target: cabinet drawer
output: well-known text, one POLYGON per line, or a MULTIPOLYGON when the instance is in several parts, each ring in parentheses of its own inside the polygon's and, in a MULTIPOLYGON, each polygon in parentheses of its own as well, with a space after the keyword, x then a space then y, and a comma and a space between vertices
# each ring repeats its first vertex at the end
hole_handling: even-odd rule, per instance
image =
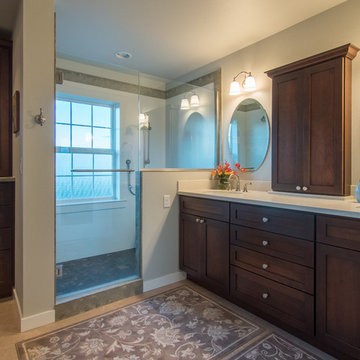
POLYGON ((10 206, 0 206, 0 228, 11 227, 12 213, 12 209, 14 209, 10 206))
POLYGON ((196 198, 181 196, 180 199, 180 210, 185 213, 210 218, 217 220, 225 221, 229 221, 229 203, 221 201, 205 199, 196 198))
POLYGON ((340 217, 322 216, 317 216, 317 242, 331 245, 349 249, 353 250, 360 251, 360 220, 354 219, 349 219, 340 217))
POLYGON ((248 249, 257 251, 267 255, 273 256, 292 262, 310 267, 314 267, 314 242, 288 237, 263 231, 245 227, 235 225, 231 225, 231 243, 248 249))
POLYGON ((231 266, 231 295, 242 304, 274 321, 299 330, 309 335, 314 335, 314 300, 313 296, 286 286, 239 268, 231 266))
POLYGON ((10 296, 11 294, 12 283, 11 274, 11 254, 10 250, 3 250, 5 251, 0 251, 0 297, 6 296, 10 296))
POLYGON ((13 195, 13 183, 0 183, 0 205, 8 205, 12 203, 13 195))
POLYGON ((273 280, 311 294, 314 294, 314 270, 309 268, 260 253, 233 245, 232 244, 230 254, 231 264, 273 280))
POLYGON ((0 251, 3 250, 10 249, 11 247, 11 230, 9 229, 0 229, 0 251))
POLYGON ((247 205, 231 203, 231 223, 248 227, 300 238, 310 240, 314 240, 314 215, 296 211, 286 210, 253 205, 247 205))

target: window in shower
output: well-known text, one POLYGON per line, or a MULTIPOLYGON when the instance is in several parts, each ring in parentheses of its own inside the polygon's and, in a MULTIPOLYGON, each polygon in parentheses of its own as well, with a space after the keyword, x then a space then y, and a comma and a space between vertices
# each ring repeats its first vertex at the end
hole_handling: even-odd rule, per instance
POLYGON ((58 203, 86 201, 112 200, 118 198, 117 184, 118 178, 113 172, 80 172, 75 170, 104 170, 115 169, 117 160, 115 129, 116 117, 119 111, 119 104, 92 99, 57 95, 56 103, 56 198, 58 203))

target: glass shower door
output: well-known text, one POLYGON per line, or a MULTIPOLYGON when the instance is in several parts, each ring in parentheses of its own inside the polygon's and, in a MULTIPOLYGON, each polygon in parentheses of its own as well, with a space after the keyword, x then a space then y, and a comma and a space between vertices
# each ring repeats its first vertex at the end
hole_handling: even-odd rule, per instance
POLYGON ((138 120, 136 102, 128 102, 114 101, 105 97, 91 98, 69 93, 58 92, 56 103, 56 270, 56 296, 58 300, 71 297, 76 297, 110 287, 139 278, 140 270, 139 257, 140 251, 138 215, 140 194, 139 177, 135 171, 138 165, 138 120), (128 114, 131 109, 135 117, 124 118, 120 122, 120 116, 123 112, 128 114))

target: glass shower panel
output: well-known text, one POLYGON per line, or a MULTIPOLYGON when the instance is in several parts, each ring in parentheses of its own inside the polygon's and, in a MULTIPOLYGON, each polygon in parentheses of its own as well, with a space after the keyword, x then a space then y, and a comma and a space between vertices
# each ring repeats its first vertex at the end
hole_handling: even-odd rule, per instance
POLYGON ((219 134, 220 130, 217 107, 218 106, 219 82, 215 72, 187 83, 179 81, 163 81, 151 79, 144 74, 140 75, 140 82, 157 90, 152 93, 148 91, 146 96, 141 94, 140 146, 140 167, 154 169, 170 168, 201 169, 210 169, 215 167, 219 160, 219 134), (185 101, 187 106, 183 106, 185 101))
MULTIPOLYGON (((57 269, 56 296, 58 301, 64 301, 138 279, 140 275, 140 239, 139 224, 140 188, 138 166, 139 150, 139 96, 137 92, 120 91, 106 88, 107 80, 104 76, 102 87, 98 85, 100 80, 95 84, 91 82, 94 74, 89 73, 88 79, 84 68, 81 84, 76 82, 76 77, 57 85, 56 116, 56 262, 57 269)), ((136 72, 127 71, 124 77, 138 89, 138 76, 136 72)), ((82 64, 66 62, 70 74, 77 70, 82 64)), ((121 77, 122 73, 115 73, 117 78, 121 77)), ((97 76, 102 69, 97 68, 97 76)), ((126 86, 124 90, 132 87, 126 86)), ((61 63, 61 59, 56 60, 61 63)))

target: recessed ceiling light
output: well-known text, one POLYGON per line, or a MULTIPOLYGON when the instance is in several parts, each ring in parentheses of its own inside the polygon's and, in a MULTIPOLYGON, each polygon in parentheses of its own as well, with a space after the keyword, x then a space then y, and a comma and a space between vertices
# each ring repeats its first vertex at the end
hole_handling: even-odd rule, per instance
POLYGON ((130 59, 132 56, 133 55, 126 51, 118 51, 120 52, 116 52, 115 55, 117 58, 122 59, 130 59))

